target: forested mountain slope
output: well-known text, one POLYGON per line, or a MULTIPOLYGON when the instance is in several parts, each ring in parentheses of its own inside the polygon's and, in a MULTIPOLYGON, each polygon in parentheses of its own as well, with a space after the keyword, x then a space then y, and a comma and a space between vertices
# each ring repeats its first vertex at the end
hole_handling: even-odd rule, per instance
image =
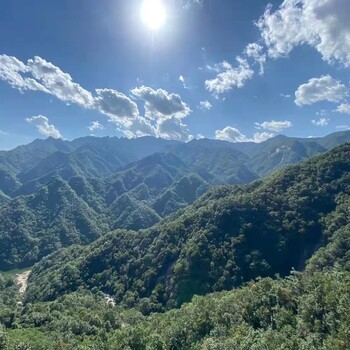
POLYGON ((91 176, 103 176, 112 174, 119 168, 153 154, 157 152, 166 152, 170 146, 176 145, 177 141, 170 141, 149 137, 145 137, 137 139, 130 139, 111 137, 98 138, 94 137, 83 137, 70 142, 51 138, 44 140, 37 140, 27 145, 18 147, 10 151, 0 151, 0 190, 9 195, 16 195, 26 193, 32 193, 40 184, 44 184, 53 176, 59 175, 66 180, 76 175, 91 176), (24 190, 18 189, 24 185, 24 190))
MULTIPOLYGON (((130 350, 169 349, 200 350, 234 349, 347 350, 349 341, 350 242, 349 145, 345 145, 327 154, 286 170, 254 185, 218 188, 197 201, 188 214, 179 213, 153 230, 161 233, 167 245, 163 244, 151 234, 152 230, 142 231, 137 235, 131 232, 115 232, 88 247, 77 246, 50 256, 34 268, 26 301, 22 307, 13 278, 0 274, 0 323, 6 328, 0 328, 0 347, 5 350, 24 349, 47 350, 67 349, 92 350, 130 350), (280 242, 269 251, 269 255, 277 254, 282 265, 292 259, 301 267, 306 263, 306 269, 301 273, 294 272, 286 278, 259 278, 237 289, 194 298, 179 309, 170 310, 163 314, 142 315, 139 310, 146 314, 155 309, 163 309, 168 296, 166 283, 162 283, 162 274, 170 285, 187 278, 182 288, 190 285, 191 280, 211 283, 208 267, 211 263, 221 272, 225 269, 224 279, 236 278, 241 266, 247 266, 251 274, 261 270, 261 257, 265 258, 264 268, 273 260, 265 255, 264 239, 269 236, 274 237, 267 240, 280 242), (185 231, 188 225, 191 232, 176 237, 181 253, 177 254, 176 263, 167 268, 164 256, 170 261, 174 255, 169 235, 179 230, 185 231), (124 287, 124 307, 106 302, 106 295, 97 291, 108 291, 124 287), (155 278, 160 280, 149 299, 139 299, 141 292, 147 292, 140 271, 143 267, 148 279, 155 278), (254 214, 264 214, 261 203, 266 204, 266 226, 262 222, 261 238, 253 215, 247 223, 248 213, 255 207, 254 214), (294 241, 301 243, 289 247, 286 258, 280 257, 292 236, 301 238, 294 241), (135 260, 139 250, 145 252, 144 267, 140 264, 142 256, 135 260), (173 271, 178 264, 185 276, 173 271), (315 251, 310 260, 306 261, 308 251, 315 251), (136 248, 134 239, 143 237, 136 248), (48 302, 36 301, 47 298, 56 300, 48 302), (233 196, 242 201, 243 206, 239 206, 233 196), (279 221, 280 229, 276 230, 275 220, 279 221), (159 245, 157 257, 155 246, 152 241, 159 245), (78 282, 79 291, 72 293, 78 282), (211 210, 203 210, 203 205, 207 205, 211 210), (182 269, 181 264, 187 264, 187 270, 182 269), (232 262, 225 260, 230 253, 232 262), (234 249, 227 249, 232 241, 234 249), (212 231, 213 235, 206 233, 207 228, 212 231), (54 295, 66 294, 56 299, 54 295), (135 276, 140 280, 134 285, 135 276), (236 268, 231 268, 235 259, 236 268), (223 224, 228 226, 219 231, 223 224)), ((169 298, 166 307, 174 305, 169 298)), ((190 296, 192 291, 187 289, 186 293, 190 296)), ((83 194, 88 198, 89 190, 83 194)))
POLYGON ((1 167, 12 171, 12 175, 0 181, 0 185, 12 187, 12 199, 0 193, 0 268, 7 269, 31 265, 46 254, 68 245, 87 243, 114 229, 126 229, 137 230, 151 227, 161 219, 192 203, 214 185, 227 184, 239 184, 251 182, 260 176, 289 163, 296 163, 317 153, 323 153, 326 149, 321 144, 332 145, 349 137, 350 133, 335 133, 323 139, 294 139, 280 136, 260 144, 234 144, 222 141, 210 140, 195 140, 186 144, 147 137, 133 140, 112 138, 99 138, 89 137, 75 140, 71 142, 51 139, 38 140, 27 146, 20 147, 12 151, 0 153, 1 167), (42 193, 47 193, 52 199, 56 192, 64 199, 55 208, 47 201, 41 201, 42 193), (69 212, 72 203, 79 213, 76 217, 69 212), (52 237, 50 244, 45 244, 47 237, 52 237), (144 158, 131 162, 140 157, 144 158))
MULTIPOLYGON (((307 259, 320 247, 326 245, 328 238, 327 234, 337 227, 338 214, 348 207, 344 204, 350 193, 350 144, 346 144, 327 153, 286 169, 264 180, 250 185, 214 188, 172 220, 167 220, 152 228, 140 232, 116 231, 83 248, 73 247, 59 252, 44 259, 34 267, 27 295, 27 301, 50 300, 83 287, 100 290, 115 297, 117 302, 123 302, 126 306, 139 305, 145 313, 181 305, 195 294, 202 294, 236 287, 259 276, 287 275, 292 268, 302 269, 307 259)), ((349 223, 349 216, 343 215, 342 227, 349 223)))
POLYGON ((295 164, 309 157, 326 151, 340 144, 350 141, 350 132, 346 131, 329 135, 323 138, 308 139, 290 138, 283 136, 278 136, 260 144, 250 143, 232 143, 214 140, 194 140, 186 144, 180 142, 163 140, 151 137, 143 137, 138 139, 85 137, 70 141, 57 140, 50 138, 43 140, 36 140, 28 145, 18 147, 11 151, 0 151, 0 188, 4 193, 13 197, 22 194, 31 194, 40 186, 47 183, 53 176, 61 176, 65 181, 74 176, 93 177, 100 177, 112 175, 115 171, 133 162, 140 160, 156 153, 162 153, 171 152, 189 165, 194 165, 198 172, 208 169, 213 173, 222 184, 247 183, 258 177, 263 177, 287 165, 295 164))
POLYGON ((0 270, 12 267, 20 267, 29 266, 44 256, 64 246, 75 244, 85 244, 93 241, 108 231, 108 227, 103 216, 98 215, 96 211, 89 207, 72 189, 67 183, 59 178, 54 178, 45 186, 40 188, 34 195, 23 197, 17 197, 0 208, 0 270))
MULTIPOLYGON (((210 169, 192 167, 182 161, 172 153, 156 153, 137 162, 132 163, 108 178, 87 178, 83 176, 75 176, 66 181, 59 177, 48 178, 48 183, 38 188, 32 195, 14 197, 11 201, 5 197, 0 210, 0 269, 6 269, 31 265, 47 254, 60 248, 75 244, 85 244, 112 230, 120 228, 136 230, 152 226, 165 216, 185 207, 207 191, 209 187, 221 182, 222 174, 210 169)), ((232 165, 228 161, 226 173, 232 165)), ((226 166, 222 163, 221 170, 226 166)))
POLYGON ((7 196, 1 191, 0 192, 0 206, 3 204, 8 203, 6 202, 10 201, 10 198, 7 196))
POLYGON ((270 174, 277 170, 289 165, 298 163, 303 160, 324 152, 328 149, 313 139, 306 140, 304 139, 288 138, 284 136, 277 136, 277 137, 270 139, 248 152, 250 158, 249 162, 249 166, 251 169, 262 177, 270 174))

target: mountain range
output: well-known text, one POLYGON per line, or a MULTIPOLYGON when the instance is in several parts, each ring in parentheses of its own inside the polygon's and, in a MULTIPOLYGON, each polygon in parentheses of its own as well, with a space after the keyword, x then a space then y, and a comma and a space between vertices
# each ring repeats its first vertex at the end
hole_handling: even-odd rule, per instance
POLYGON ((39 140, 11 151, 0 152, 1 181, 0 204, 0 269, 6 269, 29 266, 48 254, 61 248, 75 244, 88 244, 114 229, 125 229, 136 230, 149 228, 165 217, 191 204, 210 188, 217 185, 249 183, 288 165, 297 163, 314 155, 322 153, 340 143, 350 140, 350 132, 340 132, 318 139, 299 139, 279 136, 262 143, 233 143, 205 139, 182 143, 148 137, 137 139, 99 138, 89 137, 75 140, 71 142, 53 139, 39 140))
MULTIPOLYGON (((75 176, 67 180, 56 174, 31 194, 12 198, 2 193, 1 220, 2 225, 1 258, 3 268, 37 263, 23 274, 18 270, 0 274, 0 348, 5 350, 24 349, 48 350, 67 349, 94 350, 239 349, 301 349, 348 350, 350 319, 349 295, 350 274, 350 143, 346 143, 331 150, 282 169, 264 178, 245 184, 211 186, 232 175, 223 166, 231 153, 242 152, 235 147, 246 147, 245 152, 252 151, 254 145, 228 145, 233 151, 202 151, 202 144, 213 141, 202 140, 195 143, 175 145, 183 152, 176 155, 172 152, 156 153, 126 165, 111 175, 95 177, 75 176), (121 229, 122 223, 152 226, 150 209, 160 221, 149 228, 138 230, 121 229), (16 274, 17 283, 30 273, 27 288, 20 294, 12 275, 16 274), (168 203, 178 203, 175 193, 184 203, 195 202, 177 210, 168 203), (158 201, 158 197, 167 192, 173 193, 172 201, 158 201), (211 188, 195 200, 204 189, 202 180, 211 188), (165 207, 171 214, 162 213, 165 207)), ((279 154, 275 148, 279 138, 291 143, 282 136, 270 142, 273 155, 279 154)), ((306 149, 321 149, 309 144, 306 149)), ((328 137, 328 147, 334 146, 328 137)), ((219 149, 223 144, 214 142, 219 149)))
POLYGON ((350 140, 350 131, 345 131, 332 134, 322 138, 303 139, 299 138, 291 138, 280 135, 261 143, 231 143, 223 141, 204 139, 183 143, 148 137, 133 139, 110 137, 101 138, 91 137, 80 138, 72 141, 49 138, 45 140, 38 139, 27 145, 18 147, 10 151, 0 151, 0 190, 5 194, 13 197, 22 194, 30 194, 54 176, 59 175, 66 181, 75 176, 94 177, 104 177, 109 176, 131 163, 141 160, 156 153, 166 153, 171 152, 188 165, 198 170, 206 171, 209 165, 209 172, 217 176, 222 183, 245 183, 251 181, 252 177, 258 178, 268 175, 284 166, 296 163, 311 156, 321 153, 350 140), (231 162, 222 169, 219 167, 225 162, 231 162))
POLYGON ((26 300, 32 302, 53 300, 65 293, 75 292, 80 288, 95 289, 113 296, 118 303, 140 307, 147 313, 181 306, 195 295, 236 288, 255 278, 278 275, 287 276, 293 268, 301 271, 310 257, 322 246, 326 246, 337 230, 350 223, 345 213, 349 210, 350 176, 350 144, 345 144, 327 153, 281 171, 265 179, 246 185, 224 186, 211 189, 191 206, 147 230, 137 232, 133 231, 117 230, 84 247, 74 246, 43 259, 32 271, 26 300))

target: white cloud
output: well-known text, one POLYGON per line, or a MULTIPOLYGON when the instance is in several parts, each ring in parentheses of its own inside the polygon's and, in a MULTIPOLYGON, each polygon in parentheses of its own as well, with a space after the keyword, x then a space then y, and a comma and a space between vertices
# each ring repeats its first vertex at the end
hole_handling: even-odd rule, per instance
MULTIPOLYGON (((129 137, 134 137, 148 135, 187 140, 191 137, 187 125, 179 120, 188 116, 191 111, 178 94, 170 93, 162 89, 155 90, 144 86, 131 90, 132 94, 145 102, 145 115, 141 116, 137 105, 131 98, 120 92, 112 89, 96 89, 94 95, 73 81, 72 77, 53 64, 37 56, 24 63, 14 57, 0 54, 0 79, 6 82, 12 87, 22 92, 30 90, 45 92, 68 104, 72 103, 88 109, 95 110, 109 117, 109 121, 114 123, 120 131, 129 137)), ((50 124, 45 116, 37 116, 25 119, 36 126, 44 136, 61 137, 60 133, 54 126, 50 124)), ((88 127, 91 131, 103 128, 99 122, 94 122, 88 127)))
POLYGON ((104 128, 104 126, 98 121, 93 121, 93 123, 92 121, 88 127, 88 129, 92 132, 96 130, 103 130, 104 128))
POLYGON ((200 102, 198 107, 197 108, 202 110, 203 111, 209 111, 211 110, 213 106, 212 105, 209 101, 205 100, 200 102))
POLYGON ((245 135, 241 133, 238 129, 233 127, 228 126, 221 130, 216 130, 215 135, 216 139, 232 142, 234 143, 239 142, 247 142, 247 139, 245 135))
POLYGON ((260 123, 256 122, 255 124, 258 129, 263 129, 275 132, 282 132, 284 129, 291 128, 293 125, 291 121, 286 121, 288 120, 282 121, 277 121, 271 120, 273 121, 267 121, 260 123))
POLYGON ((337 112, 346 114, 350 114, 350 104, 346 103, 344 103, 340 104, 337 108, 337 112))
POLYGON ((254 72, 250 67, 246 59, 240 58, 242 57, 237 57, 238 67, 234 68, 233 69, 232 65, 225 61, 216 66, 215 68, 218 72, 218 73, 215 79, 205 81, 205 86, 207 90, 217 97, 221 94, 226 92, 230 90, 235 87, 242 88, 247 80, 253 78, 254 72))
POLYGON ((350 125, 340 125, 336 126, 336 129, 343 129, 348 130, 349 129, 350 131, 350 125))
POLYGON ((2 130, 0 130, 0 135, 8 135, 8 133, 2 130))
POLYGON ((69 103, 75 103, 89 109, 93 103, 93 97, 91 93, 84 89, 78 84, 74 83, 70 75, 61 71, 59 68, 39 57, 35 55, 34 59, 29 59, 26 64, 11 56, 4 55, 0 55, 0 79, 7 82, 13 87, 23 92, 27 90, 40 91, 54 96, 60 100, 69 103))
POLYGON ((273 58, 285 57, 297 46, 305 44, 315 48, 322 56, 324 60, 330 63, 337 61, 348 67, 350 66, 350 23, 349 19, 350 7, 350 2, 347 0, 285 0, 277 10, 273 12, 272 5, 268 6, 264 14, 260 19, 257 24, 261 31, 262 38, 268 49, 269 56, 273 58))
POLYGON ((241 142, 251 142, 260 143, 274 136, 274 134, 265 132, 259 133, 255 133, 253 137, 249 138, 247 137, 236 128, 229 126, 227 126, 227 127, 221 130, 216 130, 215 136, 217 140, 222 140, 234 143, 241 142))
POLYGON ((191 7, 196 5, 198 6, 202 6, 204 1, 205 0, 182 0, 183 6, 183 8, 187 9, 191 8, 191 7))
POLYGON ((51 63, 35 55, 34 59, 29 59, 27 65, 28 71, 36 81, 40 82, 50 94, 63 101, 76 104, 89 109, 93 104, 93 98, 92 94, 73 81, 71 76, 67 73, 62 72, 62 70, 51 63))
POLYGON ((266 62, 267 57, 263 50, 264 50, 263 46, 257 43, 251 43, 246 46, 244 53, 247 57, 253 58, 260 66, 259 74, 262 75, 264 74, 264 66, 266 62))
POLYGON ((312 123, 317 126, 321 126, 322 127, 327 126, 330 120, 325 118, 321 118, 318 120, 312 120, 312 123))
POLYGON ((160 119, 157 124, 157 136, 162 138, 175 140, 182 141, 188 141, 194 138, 190 133, 188 126, 179 119, 175 117, 169 117, 171 118, 160 119))
POLYGON ((184 89, 188 89, 190 88, 187 84, 185 79, 184 76, 180 75, 179 78, 179 80, 182 84, 184 89))
POLYGON ((309 82, 300 86, 295 93, 295 102, 298 106, 309 105, 322 101, 339 102, 345 98, 348 92, 347 87, 340 82, 334 79, 330 75, 326 75, 319 78, 314 78, 309 80, 309 82))
POLYGON ((96 89, 97 98, 95 98, 94 107, 100 112, 110 117, 110 120, 121 124, 128 125, 131 119, 136 119, 139 115, 139 111, 136 103, 128 97, 122 93, 112 89, 96 89))
POLYGON ((263 132, 259 133, 254 133, 253 137, 252 139, 248 139, 248 141, 252 142, 259 143, 263 142, 275 136, 273 133, 263 132))
POLYGON ((280 96, 286 98, 288 98, 286 99, 293 97, 289 94, 285 94, 281 93, 280 96))
POLYGON ((142 87, 135 88, 130 91, 135 96, 145 101, 145 116, 149 119, 153 119, 173 117, 182 118, 188 116, 191 111, 189 107, 183 102, 179 94, 170 93, 165 90, 161 89, 155 90, 149 87, 141 86, 142 87))
MULTIPOLYGON (((216 96, 228 91, 235 87, 242 87, 248 79, 252 78, 254 74, 252 67, 257 63, 260 67, 259 72, 261 76, 268 57, 275 59, 288 56, 295 47, 303 45, 309 45, 317 50, 325 61, 331 64, 338 62, 346 67, 350 67, 350 23, 349 19, 350 5, 350 0, 284 0, 282 4, 275 10, 272 5, 268 5, 265 11, 256 24, 260 31, 261 37, 257 42, 248 44, 242 53, 238 67, 234 68, 225 61, 219 65, 206 67, 208 71, 214 71, 218 73, 216 78, 205 82, 206 88, 216 96)), ((290 95, 280 95, 289 99, 290 95)))
POLYGON ((131 125, 126 129, 122 130, 125 136, 129 138, 139 137, 148 135, 151 136, 180 141, 186 142, 191 140, 194 138, 190 133, 189 129, 187 125, 183 123, 181 119, 175 117, 161 118, 157 120, 155 124, 152 124, 150 120, 142 117, 136 118, 138 119, 133 120, 131 125))
POLYGON ((16 58, 12 56, 0 55, 0 79, 10 84, 10 86, 17 89, 21 91, 30 90, 35 90, 39 91, 48 92, 44 86, 31 77, 26 77, 25 74, 30 74, 30 70, 28 66, 16 58))
POLYGON ((36 116, 29 118, 24 119, 29 123, 30 123, 36 126, 40 134, 41 134, 46 137, 52 137, 56 139, 62 138, 60 132, 56 129, 54 125, 50 125, 47 117, 40 115, 36 116))
POLYGON ((115 120, 126 123, 126 118, 136 118, 139 114, 136 103, 123 94, 115 90, 107 89, 96 89, 96 98, 89 92, 73 81, 71 76, 60 69, 51 63, 37 56, 28 60, 27 64, 20 61, 17 58, 5 55, 0 55, 0 79, 6 81, 13 87, 21 91, 30 90, 41 91, 51 95, 64 102, 76 104, 82 107, 90 109, 95 109, 115 120))
POLYGON ((141 116, 136 117, 138 118, 133 119, 127 128, 121 129, 125 136, 129 138, 132 138, 146 136, 158 136, 157 133, 157 128, 153 125, 150 122, 150 121, 145 118, 141 116))
POLYGON ((327 111, 324 109, 322 109, 318 112, 316 112, 316 115, 323 117, 327 115, 327 111))
POLYGON ((188 126, 180 120, 187 117, 191 111, 187 104, 183 102, 181 98, 178 94, 170 93, 162 89, 155 90, 149 87, 142 86, 137 88, 132 89, 131 92, 134 96, 144 101, 145 117, 140 117, 134 120, 125 133, 126 136, 130 137, 150 135, 167 139, 172 139, 180 141, 189 141, 194 137, 190 134, 188 126))

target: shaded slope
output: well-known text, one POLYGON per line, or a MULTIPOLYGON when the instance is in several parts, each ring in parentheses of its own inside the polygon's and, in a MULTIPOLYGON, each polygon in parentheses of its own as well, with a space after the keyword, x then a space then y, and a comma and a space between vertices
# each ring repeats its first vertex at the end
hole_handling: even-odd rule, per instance
POLYGON ((7 196, 0 190, 0 206, 9 202, 10 200, 11 199, 7 196))
POLYGON ((217 184, 237 184, 248 183, 259 178, 255 173, 248 169, 247 164, 249 161, 249 157, 242 152, 236 149, 237 145, 227 142, 214 140, 202 139, 192 141, 187 144, 182 144, 177 146, 172 149, 172 152, 178 156, 181 160, 190 166, 199 174, 210 182, 213 182, 217 184))
POLYGON ((77 258, 64 263, 75 249, 64 250, 45 259, 34 268, 30 281, 27 297, 30 301, 52 299, 81 287, 94 288, 115 296, 117 301, 147 303, 149 310, 157 310, 181 305, 195 294, 203 294, 239 286, 244 282, 260 276, 270 276, 276 274, 287 275, 292 268, 301 269, 307 260, 319 246, 325 243, 324 233, 328 225, 322 218, 336 211, 341 197, 350 194, 350 143, 328 153, 287 169, 265 180, 246 186, 220 187, 212 190, 172 221, 168 220, 148 230, 139 232, 117 231, 108 235, 83 249, 77 258), (68 265, 80 272, 79 276, 67 274, 68 265))
POLYGON ((107 137, 103 138, 89 137, 83 137, 70 142, 51 138, 44 140, 38 139, 27 145, 18 147, 10 151, 0 151, 0 190, 9 195, 30 194, 41 184, 45 183, 53 176, 59 175, 66 179, 76 175, 91 176, 104 176, 112 174, 119 168, 157 152, 165 152, 171 147, 177 144, 177 142, 147 137, 129 140, 125 138, 107 137))
POLYGON ((213 176, 217 184, 228 184, 247 183, 259 177, 265 176, 288 165, 297 163, 316 154, 322 153, 335 146, 350 140, 350 131, 345 131, 314 139, 289 138, 284 136, 278 136, 260 144, 250 143, 232 143, 215 140, 195 140, 186 144, 177 142, 148 137, 133 139, 110 137, 99 138, 93 137, 85 137, 70 141, 55 140, 51 138, 44 140, 36 140, 28 145, 18 147, 11 151, 0 151, 0 188, 5 194, 13 196, 33 193, 41 184, 45 184, 52 176, 60 175, 68 181, 70 177, 78 175, 88 177, 94 176, 101 177, 111 175, 117 170, 129 164, 140 160, 156 153, 165 153, 172 152, 200 176, 208 181, 207 175, 213 176))
POLYGON ((95 240, 108 230, 106 223, 93 209, 89 208, 63 180, 56 178, 40 189, 34 194, 27 197, 18 197, 0 208, 0 269, 5 269, 15 266, 29 266, 44 256, 62 247, 74 244, 85 244, 95 240))
POLYGON ((11 200, 3 196, 3 206, 0 211, 0 266, 7 269, 16 267, 29 266, 45 255, 64 246, 75 244, 85 244, 95 239, 108 231, 119 228, 132 229, 136 230, 150 227, 159 221, 161 217, 191 203, 210 186, 202 179, 192 174, 190 169, 176 157, 172 153, 166 154, 156 154, 138 162, 132 164, 109 178, 87 178, 83 176, 74 176, 67 182, 60 177, 54 177, 45 185, 40 185, 32 195, 17 197, 11 200), (87 218, 85 223, 77 218, 82 215, 87 218), (166 193, 172 193, 174 198, 167 199, 166 193), (45 243, 52 235, 52 239, 45 247, 45 243), (163 205, 156 205, 160 199, 163 205), (197 181, 188 181, 193 178, 197 181))

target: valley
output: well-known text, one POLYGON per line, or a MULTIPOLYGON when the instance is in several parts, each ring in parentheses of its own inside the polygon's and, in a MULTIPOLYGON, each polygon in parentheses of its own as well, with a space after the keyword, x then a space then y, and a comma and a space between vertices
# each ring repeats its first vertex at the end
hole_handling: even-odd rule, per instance
MULTIPOLYGON (((176 145, 178 152, 157 153, 125 166, 111 175, 95 177, 76 176, 66 179, 57 174, 31 194, 15 196, 0 207, 7 235, 2 234, 1 259, 2 268, 29 266, 21 270, 11 270, 0 274, 0 321, 8 330, 0 338, 10 344, 27 344, 35 349, 55 349, 66 346, 84 349, 210 349, 215 345, 244 349, 246 344, 272 345, 299 349, 309 344, 312 349, 346 343, 343 327, 350 322, 346 300, 349 282, 350 144, 346 143, 331 150, 304 157, 300 164, 288 166, 262 179, 251 175, 249 180, 231 180, 238 163, 240 170, 249 157, 238 152, 240 145, 210 144, 210 151, 202 143, 212 143, 206 140, 187 145, 176 145), (315 290, 323 290, 321 299, 315 290), (322 310, 311 305, 324 305, 322 310)), ((278 140, 272 140, 275 148, 278 140)), ((279 144, 278 149, 287 147, 279 144)))
POLYGON ((76 244, 87 244, 115 229, 140 230, 149 228, 167 216, 190 205, 213 186, 249 183, 291 164, 296 164, 312 156, 323 153, 328 149, 350 139, 350 132, 339 132, 320 139, 297 139, 280 136, 259 144, 247 143, 233 143, 205 139, 182 143, 148 137, 132 140, 112 138, 82 138, 71 142, 51 139, 37 141, 8 152, 0 152, 0 167, 3 178, 0 182, 3 193, 0 198, 3 203, 0 207, 0 269, 4 270, 31 266, 45 256, 61 248, 76 244))

